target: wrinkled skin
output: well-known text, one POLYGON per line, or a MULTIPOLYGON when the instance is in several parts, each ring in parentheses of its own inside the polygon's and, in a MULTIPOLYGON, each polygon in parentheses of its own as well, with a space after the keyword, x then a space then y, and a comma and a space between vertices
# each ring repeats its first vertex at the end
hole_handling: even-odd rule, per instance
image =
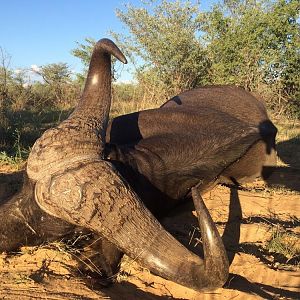
POLYGON ((210 189, 217 183, 239 184, 250 181, 261 174, 264 166, 276 164, 275 144, 276 128, 269 119, 263 102, 241 88, 234 86, 208 86, 185 92, 171 99, 159 108, 134 113, 118 117, 111 121, 107 130, 106 140, 108 144, 106 148, 106 156, 117 163, 129 179, 131 184, 152 212, 157 214, 169 211, 179 202, 185 199, 189 195, 191 187, 199 183, 198 190, 203 191, 210 189))
MULTIPOLYGON (((25 183, 19 194, 7 200, 0 210, 0 217, 6 217, 0 229, 0 250, 11 250, 25 243, 37 244, 44 240, 52 240, 70 233, 79 227, 92 231, 104 239, 100 251, 105 261, 107 273, 114 271, 122 251, 156 274, 196 290, 211 290, 223 285, 228 275, 228 260, 222 241, 201 197, 200 193, 223 179, 237 180, 253 176, 261 167, 274 146, 275 129, 267 117, 263 105, 257 103, 258 118, 249 121, 249 116, 242 119, 237 115, 221 110, 218 105, 214 108, 206 104, 197 109, 187 100, 178 108, 174 99, 160 109, 142 112, 138 117, 138 122, 132 122, 132 115, 119 119, 108 128, 107 140, 111 143, 105 147, 105 142, 111 96, 111 54, 125 63, 125 57, 110 40, 103 39, 96 44, 91 60, 88 76, 81 100, 72 115, 57 127, 46 131, 33 147, 28 160, 25 183), (157 208, 169 209, 191 192, 197 213, 203 241, 204 260, 190 252, 168 233, 164 229, 151 212, 155 213, 157 208), (255 164, 254 170, 245 173, 242 166, 255 164), (124 122, 121 127, 115 126, 119 121, 124 122), (154 119, 159 121, 154 127, 154 119), (20 235, 20 228, 24 229, 20 235)), ((254 96, 248 103, 256 103, 254 96)), ((247 108, 247 104, 241 102, 241 107, 247 108)), ((228 91, 223 87, 225 99, 228 91)))

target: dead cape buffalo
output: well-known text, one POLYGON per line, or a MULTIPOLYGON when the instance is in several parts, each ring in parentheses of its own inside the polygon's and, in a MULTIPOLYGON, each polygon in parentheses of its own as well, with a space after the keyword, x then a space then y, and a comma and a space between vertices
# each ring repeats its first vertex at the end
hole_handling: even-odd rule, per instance
POLYGON ((111 54, 126 64, 125 57, 114 43, 106 38, 96 44, 92 55, 87 78, 80 102, 70 117, 54 128, 48 130, 35 142, 28 159, 24 183, 20 192, 2 203, 0 209, 0 251, 10 251, 24 244, 38 244, 46 240, 54 240, 71 233, 78 227, 83 227, 104 238, 98 253, 105 258, 106 269, 114 270, 120 258, 120 252, 125 253, 155 274, 196 290, 210 290, 222 286, 227 279, 229 266, 227 256, 220 236, 201 197, 200 193, 219 182, 239 182, 257 175, 274 152, 276 129, 269 119, 263 104, 252 95, 237 87, 206 87, 187 92, 172 99, 160 108, 128 115, 114 119, 108 126, 111 97, 111 54), (189 251, 164 229, 154 216, 170 209, 189 194, 193 196, 203 240, 204 260, 189 251))

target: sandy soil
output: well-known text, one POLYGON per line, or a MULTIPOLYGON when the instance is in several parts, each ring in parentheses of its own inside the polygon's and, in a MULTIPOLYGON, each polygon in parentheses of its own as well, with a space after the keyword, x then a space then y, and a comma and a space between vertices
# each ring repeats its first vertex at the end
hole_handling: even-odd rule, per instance
MULTIPOLYGON (((300 299, 300 278, 299 257, 293 256, 289 257, 266 250, 266 246, 278 230, 285 230, 288 245, 292 245, 294 249, 300 249, 300 187, 294 184, 296 191, 289 192, 281 188, 275 190, 263 187, 261 181, 247 190, 240 190, 220 186, 205 195, 205 201, 223 237, 231 264, 230 269, 230 277, 224 288, 211 293, 199 293, 153 275, 148 270, 143 268, 127 257, 123 258, 121 270, 117 277, 118 282, 108 287, 103 287, 97 280, 78 272, 78 263, 75 252, 69 251, 60 243, 56 243, 34 248, 26 247, 16 254, 0 253, 0 299, 124 299, 128 300, 147 299, 294 299, 300 299)), ((163 220, 164 226, 183 243, 193 251, 198 252, 201 248, 196 219, 193 213, 193 206, 189 202, 163 220)), ((13 174, 4 183, 0 181, 0 199, 16 188, 15 181, 21 178, 19 174, 13 174)))

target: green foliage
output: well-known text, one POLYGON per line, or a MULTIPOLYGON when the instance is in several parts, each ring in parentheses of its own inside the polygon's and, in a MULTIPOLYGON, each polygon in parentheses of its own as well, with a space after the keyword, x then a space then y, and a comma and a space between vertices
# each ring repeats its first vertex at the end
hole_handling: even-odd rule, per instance
MULTIPOLYGON (((9 69, 10 60, 11 58, 5 50, 1 47, 0 48, 0 114, 2 113, 5 108, 6 104, 6 100, 8 96, 8 89, 9 83, 12 79, 13 72, 9 69)), ((1 120, 0 118, 0 122, 1 124, 1 120)))
POLYGON ((299 106, 300 70, 300 39, 299 12, 300 3, 296 0, 256 1, 228 0, 221 5, 216 5, 211 12, 199 14, 200 27, 203 31, 211 63, 210 77, 211 83, 232 83, 241 85, 249 90, 261 92, 272 109, 279 111, 286 110, 293 100, 297 100, 299 106))
POLYGON ((54 64, 50 64, 40 67, 41 70, 37 72, 42 76, 45 82, 50 85, 53 84, 61 84, 65 83, 70 82, 71 78, 71 71, 69 70, 69 66, 65 63, 52 63, 54 64))
MULTIPOLYGON (((53 63, 41 67, 34 72, 42 77, 45 83, 42 87, 46 89, 48 97, 58 105, 66 106, 70 107, 75 105, 78 100, 78 96, 79 92, 78 85, 72 81, 72 73, 69 67, 66 63, 53 63)), ((39 88, 42 85, 37 85, 35 91, 40 91, 39 88)))
POLYGON ((129 29, 129 36, 114 34, 118 41, 128 53, 136 67, 136 78, 151 100, 159 98, 163 101, 170 96, 191 88, 208 83, 213 84, 234 84, 241 85, 247 89, 261 94, 267 102, 270 108, 279 114, 286 113, 292 113, 300 115, 300 54, 299 0, 293 0, 226 0, 214 6, 210 12, 201 12, 197 0, 194 5, 189 1, 156 1, 142 1, 142 7, 128 5, 122 10, 118 10, 117 14, 120 19, 129 29))
MULTIPOLYGON (((300 3, 296 0, 227 0, 215 5, 211 11, 201 13, 198 1, 150 1, 141 1, 141 6, 127 5, 122 9, 117 10, 117 15, 127 27, 129 32, 127 36, 115 33, 112 34, 133 64, 135 68, 135 77, 142 92, 138 94, 145 105, 143 107, 158 105, 177 93, 205 84, 232 84, 241 85, 246 89, 260 94, 275 113, 300 117, 300 40, 299 11, 300 3), (150 103, 145 103, 145 96, 150 103)), ((83 64, 87 67, 95 40, 87 38, 83 44, 79 43, 77 48, 73 50, 73 54, 82 60, 83 64)))
POLYGON ((199 5, 194 5, 190 2, 176 1, 162 1, 156 5, 154 1, 145 1, 142 8, 135 7, 131 5, 127 5, 125 9, 117 11, 117 15, 125 25, 129 28, 130 36, 124 37, 120 35, 115 35, 119 43, 123 45, 122 48, 127 49, 131 58, 136 66, 136 76, 140 84, 144 85, 146 92, 155 94, 164 99, 183 90, 189 89, 204 83, 209 65, 206 55, 206 51, 201 45, 199 41, 197 17, 199 13, 199 5))
POLYGON ((94 45, 96 44, 96 40, 95 40, 91 38, 85 38, 85 43, 81 43, 77 42, 77 48, 73 49, 71 52, 74 56, 80 59, 86 69, 89 65, 90 60, 94 45))
POLYGON ((0 153, 1 151, 0 160, 7 162, 13 162, 18 163, 27 157, 29 149, 35 141, 42 133, 46 129, 55 125, 57 121, 65 118, 78 100, 80 91, 79 85, 72 80, 71 73, 67 64, 61 63, 43 66, 36 71, 45 80, 41 81, 32 81, 31 74, 28 70, 11 70, 8 63, 10 58, 2 51, 0 55, 0 153))
MULTIPOLYGON (((199 1, 141 0, 141 6, 128 5, 116 13, 128 29, 128 35, 113 33, 117 43, 135 67, 135 81, 129 84, 113 82, 113 102, 111 116, 148 108, 156 107, 174 95, 191 88, 206 84, 237 84, 262 95, 271 109, 276 113, 300 117, 300 36, 299 13, 300 4, 298 0, 224 0, 207 12, 201 12, 199 1)), ((13 158, 26 157, 26 153, 34 141, 42 132, 67 116, 78 101, 95 41, 87 37, 83 43, 78 43, 72 54, 80 59, 84 66, 83 72, 74 78, 68 65, 64 63, 48 64, 34 71, 42 77, 37 81, 32 81, 32 75, 26 69, 14 71, 10 68, 10 57, 0 46, 0 149, 2 157, 8 156, 13 158)))
MULTIPOLYGON (((10 109, 5 112, 6 124, 0 124, 0 152, 3 152, 2 158, 5 156, 18 160, 26 159, 31 147, 38 137, 39 138, 44 131, 59 124, 62 120, 66 119, 73 109, 61 110, 58 108, 36 109, 33 107, 30 109, 14 111, 10 109)), ((4 116, 0 114, 0 118, 4 116)))
POLYGON ((24 157, 21 161, 19 158, 20 157, 14 156, 10 156, 4 151, 0 151, 0 162, 5 164, 17 166, 20 164, 22 164, 24 161, 24 157))
POLYGON ((290 233, 287 232, 277 227, 277 228, 273 229, 272 233, 272 237, 270 241, 266 244, 266 249, 270 252, 281 254, 283 255, 289 260, 300 255, 299 240, 298 236, 296 234, 290 233))

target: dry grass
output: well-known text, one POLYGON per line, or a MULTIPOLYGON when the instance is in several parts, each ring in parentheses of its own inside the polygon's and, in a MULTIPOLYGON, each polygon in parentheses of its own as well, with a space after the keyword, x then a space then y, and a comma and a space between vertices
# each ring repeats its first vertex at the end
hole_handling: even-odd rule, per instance
POLYGON ((272 233, 272 238, 266 243, 265 247, 269 252, 274 253, 280 254, 287 258, 287 263, 293 259, 296 261, 296 257, 298 262, 300 262, 300 242, 299 235, 296 234, 288 231, 286 229, 279 227, 281 226, 277 226, 273 228, 272 233))
POLYGON ((155 97, 155 93, 149 94, 143 92, 139 86, 132 85, 129 90, 125 96, 123 95, 113 94, 112 104, 110 113, 110 117, 113 118, 117 116, 139 111, 150 109, 157 108, 167 100, 163 98, 162 99, 155 97))

